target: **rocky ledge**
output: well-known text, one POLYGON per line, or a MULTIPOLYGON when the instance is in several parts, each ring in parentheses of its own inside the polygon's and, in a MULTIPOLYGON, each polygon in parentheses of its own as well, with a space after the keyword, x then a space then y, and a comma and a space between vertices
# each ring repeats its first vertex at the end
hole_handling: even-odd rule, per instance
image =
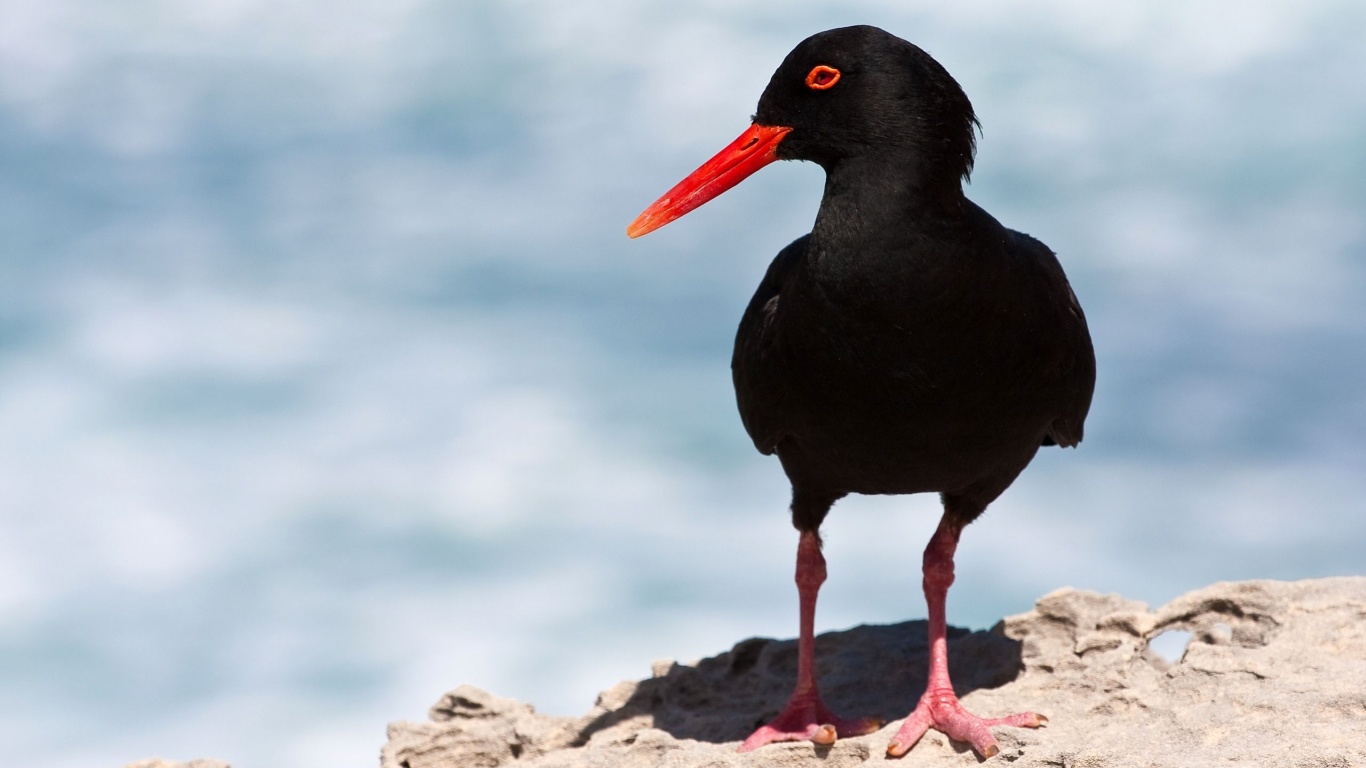
MULTIPOLYGON (((951 673, 966 707, 987 716, 1034 709, 1050 718, 1042 730, 995 728, 1002 751, 991 763, 1058 768, 1142 768, 1227 765, 1308 768, 1366 767, 1366 577, 1289 582, 1220 583, 1182 597, 1157 610, 1121 597, 1067 589, 1045 595, 1031 612, 1007 618, 987 632, 950 631, 951 673), (1171 663, 1149 647, 1149 641, 1171 630, 1190 633, 1183 655, 1171 663)), ((657 662, 649 679, 622 683, 601 694, 594 709, 580 718, 539 715, 532 706, 462 685, 431 708, 429 723, 392 723, 382 755, 382 768, 719 768, 747 766, 816 766, 831 768, 886 761, 884 747, 925 687, 926 653, 924 621, 888 626, 866 626, 818 637, 819 680, 835 711, 880 717, 888 723, 880 732, 820 748, 808 743, 771 745, 745 755, 735 751, 740 739, 782 707, 795 675, 795 640, 746 639, 726 653, 691 664, 657 662)), ((973 766, 981 762, 969 748, 932 731, 899 764, 903 766, 973 766)))

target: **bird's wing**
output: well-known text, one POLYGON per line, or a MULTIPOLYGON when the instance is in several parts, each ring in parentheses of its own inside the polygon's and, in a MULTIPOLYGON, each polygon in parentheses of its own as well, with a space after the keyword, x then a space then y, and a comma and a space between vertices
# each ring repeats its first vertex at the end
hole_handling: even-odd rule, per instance
POLYGON ((1059 415, 1048 426, 1041 444, 1074 447, 1082 441, 1085 421, 1092 399, 1096 373, 1095 356, 1084 313, 1054 253, 1044 244, 1031 236, 1011 230, 1012 248, 1028 254, 1042 269, 1048 294, 1056 298, 1055 310, 1060 318, 1061 331, 1059 353, 1052 376, 1057 384, 1059 415))
POLYGON ((1075 329, 1079 338, 1071 364, 1066 371, 1063 413, 1049 425, 1042 445, 1057 445, 1063 447, 1074 447, 1082 441, 1085 419, 1089 411, 1095 382, 1096 368, 1094 353, 1083 313, 1074 293, 1068 285, 1067 292, 1069 317, 1075 318, 1075 329))
POLYGON ((780 405, 784 396, 781 377, 771 375, 774 365, 764 362, 773 352, 772 322, 780 301, 783 287, 802 262, 810 236, 806 235, 787 246, 774 258, 743 315, 737 334, 732 361, 732 371, 738 406, 743 424, 758 450, 766 455, 772 454, 783 437, 782 428, 775 417, 782 412, 780 405))

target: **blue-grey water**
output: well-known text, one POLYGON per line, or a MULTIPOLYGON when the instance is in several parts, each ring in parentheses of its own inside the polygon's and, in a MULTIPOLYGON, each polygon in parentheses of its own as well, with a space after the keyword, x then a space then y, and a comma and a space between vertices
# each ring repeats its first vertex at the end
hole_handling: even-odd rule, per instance
MULTIPOLYGON (((773 252, 810 227, 823 182, 816 166, 778 163, 691 216, 637 242, 622 232, 638 211, 743 129, 774 66, 806 34, 847 23, 876 23, 929 49, 965 86, 985 127, 970 195, 1008 225, 1033 233, 1058 251, 1090 316, 1101 372, 1084 446, 1046 452, 964 537, 949 619, 981 627, 1064 584, 1159 602, 1214 580, 1361 573, 1366 567, 1366 91, 1366 7, 1357 2, 927 2, 489 3, 214 0, 185 3, 0 2, 0 744, 0 764, 52 768, 114 767, 137 758, 215 756, 242 768, 374 765, 388 719, 417 719, 444 690, 467 681, 565 715, 586 710, 598 689, 645 673, 653 658, 700 658, 749 635, 796 632, 785 480, 775 460, 754 453, 734 411, 727 364, 735 322, 773 252)), ((817 617, 821 630, 923 616, 918 556, 938 517, 934 498, 846 499, 826 524, 831 575, 817 617)))

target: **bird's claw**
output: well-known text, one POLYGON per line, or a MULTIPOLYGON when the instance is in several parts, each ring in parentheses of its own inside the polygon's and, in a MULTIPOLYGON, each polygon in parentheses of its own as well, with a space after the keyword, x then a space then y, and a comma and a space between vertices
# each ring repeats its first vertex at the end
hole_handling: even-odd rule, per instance
POLYGON ((915 710, 911 713, 888 745, 886 754, 890 757, 900 757, 906 754, 932 726, 953 740, 967 743, 985 760, 999 754, 1000 748, 989 727, 1002 726, 1037 728, 1049 721, 1045 716, 1030 711, 998 718, 981 718, 963 709, 956 696, 950 691, 932 696, 927 692, 915 710))
POLYGON ((882 728, 882 721, 872 718, 845 719, 834 715, 818 700, 799 699, 790 703, 779 716, 750 735, 740 746, 739 751, 747 752, 770 743, 807 740, 818 746, 827 747, 835 744, 839 738, 868 734, 882 728))

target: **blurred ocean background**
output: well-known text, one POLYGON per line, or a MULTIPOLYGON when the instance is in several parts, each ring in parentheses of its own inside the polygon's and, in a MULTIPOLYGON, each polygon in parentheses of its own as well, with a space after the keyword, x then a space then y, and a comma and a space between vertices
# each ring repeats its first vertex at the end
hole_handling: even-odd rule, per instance
MULTIPOLYGON (((799 39, 830 26, 875 23, 928 49, 965 87, 985 128, 969 196, 1058 252, 1090 317, 1101 373, 1085 442, 1077 451, 1048 450, 964 537, 949 621, 981 628, 1065 584, 1159 603, 1215 580, 1359 574, 1366 570, 1366 73, 1366 6, 1353 0, 1041 2, 512 2, 201 0, 191 3, 0 0, 0 712, 0 764, 52 768, 115 766, 147 756, 221 758, 238 768, 374 766, 387 720, 419 719, 442 692, 466 681, 562 715, 586 711, 599 689, 645 674, 652 659, 708 656, 749 635, 794 636, 797 622, 786 482, 776 460, 755 453, 735 414, 728 365, 735 324, 773 253, 811 226, 824 178, 813 164, 778 163, 685 219, 636 242, 623 235, 628 220, 743 129, 772 71, 799 39)), ((843 500, 826 525, 830 570, 817 621, 821 630, 924 616, 918 560, 939 513, 933 497, 843 500)))

